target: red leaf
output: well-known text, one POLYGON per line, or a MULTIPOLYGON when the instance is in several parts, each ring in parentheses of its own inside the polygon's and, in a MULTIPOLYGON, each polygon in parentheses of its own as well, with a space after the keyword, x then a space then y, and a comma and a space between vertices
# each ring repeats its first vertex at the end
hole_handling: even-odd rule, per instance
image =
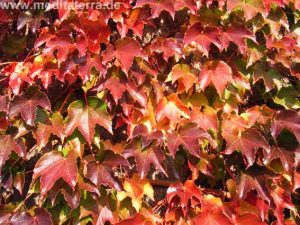
POLYGON ((247 38, 255 40, 254 36, 247 28, 240 26, 231 26, 227 28, 226 31, 222 32, 221 38, 222 44, 222 48, 228 49, 226 48, 228 47, 230 42, 235 43, 238 47, 242 53, 243 53, 246 47, 245 40, 247 38))
POLYGON ((171 122, 171 127, 175 125, 179 120, 181 116, 185 118, 189 118, 190 111, 189 110, 181 101, 176 94, 170 94, 170 95, 160 100, 156 109, 156 117, 158 121, 163 121, 161 120, 167 119, 171 122))
POLYGON ((21 225, 19 224, 26 225, 53 225, 50 214, 44 209, 40 208, 37 208, 33 211, 35 212, 35 216, 32 217, 30 214, 26 213, 17 214, 12 217, 11 222, 12 225, 21 225))
POLYGON ((211 138, 210 134, 200 128, 194 124, 190 123, 188 123, 183 126, 179 128, 177 132, 173 132, 169 134, 168 135, 168 149, 172 155, 174 157, 177 150, 180 145, 184 146, 189 152, 191 154, 195 156, 200 156, 199 153, 200 149, 199 142, 200 141, 208 140, 215 148, 217 146, 216 145, 215 141, 211 138))
POLYGON ((242 9, 244 13, 244 17, 248 20, 252 18, 259 12, 264 13, 265 11, 264 6, 262 0, 240 1, 242 0, 230 0, 232 1, 227 1, 227 7, 229 11, 231 11, 235 9, 242 9))
POLYGON ((266 150, 268 152, 270 152, 270 147, 263 136, 256 129, 252 128, 251 128, 244 131, 240 134, 231 133, 231 134, 223 136, 227 142, 227 147, 225 150, 225 154, 232 154, 235 150, 240 150, 242 154, 246 157, 248 163, 248 167, 252 165, 254 163, 256 155, 256 149, 258 148, 262 148, 266 150))
POLYGON ((176 183, 172 185, 168 188, 166 198, 169 204, 170 204, 172 200, 177 199, 174 197, 178 196, 180 200, 179 199, 179 203, 182 209, 186 209, 187 208, 189 203, 194 207, 194 206, 199 205, 202 200, 202 194, 199 188, 195 185, 194 181, 190 180, 187 180, 184 184, 180 183, 176 183))
POLYGON ((63 157, 60 152, 56 151, 52 151, 43 155, 38 161, 35 166, 34 170, 33 179, 34 180, 40 177, 41 189, 41 193, 44 195, 52 188, 57 180, 61 178, 65 181, 74 189, 77 182, 77 174, 76 157, 73 152, 69 152, 66 158, 63 157))
POLYGON ((272 135, 275 137, 277 137, 280 132, 285 128, 292 132, 295 136, 296 137, 298 142, 300 143, 300 115, 298 112, 290 110, 282 110, 277 112, 274 118, 271 128, 272 135))
POLYGON ((135 157, 137 165, 137 169, 140 177, 143 179, 146 177, 150 168, 150 164, 153 164, 155 169, 156 169, 165 174, 167 174, 166 173, 162 165, 162 163, 164 160, 164 155, 161 150, 159 145, 156 144, 158 143, 154 143, 144 149, 143 149, 141 141, 135 140, 133 140, 132 143, 128 144, 125 148, 123 152, 124 157, 128 158, 131 157, 135 157))
POLYGON ((161 12, 164 11, 168 12, 174 19, 175 12, 174 5, 175 1, 173 0, 138 0, 136 4, 136 7, 141 7, 145 5, 149 5, 151 8, 152 19, 157 17, 160 16, 161 12))
POLYGON ((236 218, 237 224, 238 225, 267 225, 267 223, 262 222, 255 214, 249 213, 248 213, 241 215, 236 218))
POLYGON ((211 83, 214 85, 219 95, 222 96, 223 93, 225 88, 226 88, 227 84, 233 82, 233 74, 231 68, 225 62, 221 61, 215 61, 211 62, 208 62, 201 71, 199 79, 200 81, 200 89, 205 90, 207 86, 211 83))
POLYGON ((186 92, 193 86, 196 80, 196 78, 195 74, 191 71, 190 67, 186 64, 175 64, 177 65, 173 66, 171 73, 169 75, 169 79, 173 80, 172 81, 172 83, 178 82, 178 86, 177 88, 179 93, 186 92))
POLYGON ((211 44, 215 44, 220 50, 221 46, 219 38, 220 32, 218 28, 212 27, 205 27, 204 29, 200 23, 196 23, 191 26, 186 33, 184 39, 184 44, 189 44, 194 41, 200 46, 200 48, 204 55, 208 56, 211 44))
POLYGON ((98 162, 94 161, 92 161, 85 165, 84 173, 86 177, 94 184, 99 188, 102 186, 100 185, 107 185, 111 187, 116 189, 117 191, 121 191, 122 189, 118 182, 113 178, 111 169, 108 167, 106 167, 98 162))
POLYGON ((164 58, 167 62, 169 58, 175 55, 181 55, 182 53, 182 49, 178 41, 174 38, 168 38, 164 39, 159 37, 155 41, 150 47, 151 52, 159 52, 163 53, 164 58))
POLYGON ((214 129, 212 130, 217 131, 218 129, 218 121, 216 113, 213 109, 209 107, 205 107, 201 112, 200 109, 195 107, 192 112, 191 115, 190 121, 199 125, 199 127, 205 130, 214 129))
POLYGON ((46 94, 45 93, 40 91, 38 87, 32 87, 28 89, 28 91, 27 95, 17 96, 9 104, 8 112, 9 116, 13 116, 19 113, 21 113, 21 115, 24 120, 28 125, 33 126, 35 126, 34 121, 36 117, 36 112, 37 106, 39 106, 48 110, 51 111, 51 105, 49 100, 46 94))
POLYGON ((114 54, 120 63, 122 68, 125 72, 127 75, 135 57, 140 57, 146 59, 147 59, 147 57, 145 53, 139 44, 134 40, 126 37, 117 41, 115 47, 116 45, 116 50, 114 54))
POLYGON ((12 151, 13 151, 19 155, 21 157, 25 156, 24 155, 24 151, 20 145, 9 135, 0 135, 0 172, 1 174, 1 169, 5 162, 9 157, 12 151))
MULTIPOLYGON (((291 168, 295 166, 297 166, 295 160, 295 155, 293 151, 289 151, 282 149, 278 147, 274 147, 270 153, 265 154, 264 163, 267 164, 271 163, 272 161, 276 159, 280 159, 281 163, 282 163, 283 167, 286 171, 290 171, 291 168)), ((298 153, 299 155, 299 151, 298 149, 298 153)))
POLYGON ((54 113, 53 112, 52 117, 46 124, 44 123, 42 123, 38 124, 37 130, 35 132, 35 136, 37 141, 37 145, 39 148, 43 148, 48 142, 50 135, 53 134, 57 136, 63 141, 64 137, 64 126, 63 119, 60 113, 54 113))
POLYGON ((69 105, 68 110, 68 118, 65 130, 66 136, 70 136, 77 127, 89 144, 91 144, 95 133, 95 127, 97 123, 102 126, 112 133, 112 123, 106 111, 106 105, 99 99, 91 96, 88 100, 88 106, 83 101, 79 100, 74 102, 69 105))
POLYGON ((266 191, 265 187, 262 186, 258 180, 246 174, 242 174, 239 180, 237 187, 237 191, 239 198, 244 199, 246 198, 248 193, 252 190, 256 190, 257 193, 260 198, 268 202, 270 202, 270 194, 266 191))
POLYGON ((120 98, 121 98, 123 94, 126 90, 126 86, 124 80, 121 80, 121 77, 117 74, 113 73, 113 75, 104 82, 101 83, 99 87, 97 87, 97 91, 101 91, 107 89, 109 90, 111 95, 112 95, 115 102, 117 104, 120 98))

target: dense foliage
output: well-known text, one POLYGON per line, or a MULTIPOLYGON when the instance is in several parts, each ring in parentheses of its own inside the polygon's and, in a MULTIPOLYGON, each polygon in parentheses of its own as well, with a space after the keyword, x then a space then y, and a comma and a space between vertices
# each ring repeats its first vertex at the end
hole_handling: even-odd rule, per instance
MULTIPOLYGON (((300 144, 300 0, 286 0, 115 0, 113 8, 110 0, 101 0, 102 9, 81 8, 57 9, 52 4, 46 9, 27 9, 13 8, 0 10, 0 169, 1 175, 0 224, 85 224, 152 225, 156 224, 223 225, 299 224, 300 144)), ((32 6, 35 0, 23 0, 32 6)))

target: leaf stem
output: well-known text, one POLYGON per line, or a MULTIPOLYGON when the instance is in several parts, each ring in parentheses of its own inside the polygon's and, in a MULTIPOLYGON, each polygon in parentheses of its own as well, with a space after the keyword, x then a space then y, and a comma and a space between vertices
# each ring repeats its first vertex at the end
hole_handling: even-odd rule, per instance
POLYGON ((72 89, 71 89, 64 100, 59 110, 59 112, 61 112, 63 108, 70 96, 72 92, 72 89))

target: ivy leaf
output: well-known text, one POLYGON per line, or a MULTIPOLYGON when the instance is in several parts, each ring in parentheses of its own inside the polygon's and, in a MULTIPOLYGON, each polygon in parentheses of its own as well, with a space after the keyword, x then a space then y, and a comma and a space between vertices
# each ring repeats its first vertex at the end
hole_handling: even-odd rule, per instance
POLYGON ((193 108, 191 115, 190 121, 199 125, 199 127, 205 130, 207 130, 211 129, 215 131, 219 130, 218 129, 218 121, 216 113, 213 109, 207 106, 201 112, 199 108, 193 108))
POLYGON ((196 224, 211 225, 233 225, 233 224, 229 218, 225 213, 225 211, 222 202, 220 198, 217 198, 211 195, 207 195, 203 198, 202 203, 202 212, 194 219, 194 223, 196 224))
POLYGON ((154 18, 158 17, 161 13, 163 11, 170 13, 170 14, 174 19, 175 12, 174 5, 174 1, 172 0, 138 0, 136 4, 136 7, 141 7, 145 5, 149 5, 151 8, 152 13, 151 11, 152 18, 154 18))
POLYGON ((207 140, 215 147, 216 147, 216 143, 215 142, 211 137, 209 133, 208 133, 204 130, 200 128, 195 124, 191 123, 187 123, 178 129, 178 131, 174 132, 168 134, 168 149, 173 157, 174 157, 177 150, 180 145, 184 146, 188 151, 192 155, 200 157, 199 153, 200 151, 199 141, 202 141, 207 140))
POLYGON ((137 169, 140 177, 143 179, 146 177, 150 168, 150 164, 153 164, 155 168, 156 169, 165 174, 166 174, 166 172, 163 167, 162 163, 164 160, 164 155, 161 150, 159 145, 155 143, 152 144, 144 149, 142 147, 142 142, 138 140, 134 140, 134 141, 126 146, 123 152, 123 156, 127 158, 131 157, 135 157, 137 165, 137 169))
POLYGON ((135 57, 140 57, 146 59, 147 59, 147 57, 144 51, 138 43, 133 39, 127 37, 117 41, 115 47, 116 45, 116 50, 114 54, 120 63, 123 70, 128 74, 128 72, 132 64, 135 57))
POLYGON ((274 201, 276 207, 274 211, 274 215, 276 216, 278 221, 280 224, 284 224, 284 215, 283 211, 285 208, 290 210, 297 215, 297 209, 293 203, 291 198, 284 189, 279 186, 277 186, 271 191, 271 195, 274 201))
POLYGON ((181 101, 176 94, 170 94, 169 96, 165 97, 162 98, 158 104, 156 110, 156 117, 158 121, 161 121, 165 119, 168 119, 171 124, 171 127, 174 127, 175 125, 179 120, 181 116, 188 119, 189 117, 190 112, 187 106, 184 105, 181 101))
POLYGON ((49 100, 46 94, 45 93, 40 91, 38 87, 34 86, 35 87, 30 87, 27 91, 26 95, 18 96, 15 97, 12 102, 9 103, 8 113, 10 117, 20 113, 22 117, 27 124, 31 126, 34 126, 34 121, 36 117, 36 112, 37 106, 39 106, 48 110, 51 111, 51 105, 49 100))
POLYGON ((273 89, 275 85, 278 89, 280 89, 282 85, 282 80, 281 82, 282 77, 280 73, 272 69, 268 70, 264 67, 266 66, 262 64, 256 64, 255 66, 255 70, 253 75, 254 81, 254 83, 261 79, 263 80, 267 91, 269 91, 273 89))
POLYGON ((256 178, 250 177, 252 176, 245 174, 243 174, 239 177, 237 187, 237 191, 239 198, 244 199, 246 198, 248 193, 252 190, 256 190, 259 197, 268 202, 270 202, 270 196, 269 192, 264 188, 256 178))
POLYGON ((263 136, 254 128, 249 128, 244 131, 240 134, 235 134, 234 132, 230 134, 226 134, 224 138, 227 142, 227 147, 225 150, 225 154, 232 154, 235 150, 240 150, 242 154, 246 157, 248 163, 248 167, 254 164, 255 159, 256 155, 256 149, 260 147, 264 149, 268 152, 270 152, 270 147, 263 136))
POLYGON ((237 224, 238 225, 254 225, 252 224, 259 225, 266 225, 268 224, 263 222, 254 214, 250 213, 246 213, 246 214, 241 215, 236 218, 237 224))
POLYGON ((285 128, 292 132, 295 136, 297 139, 298 143, 300 143, 300 115, 298 112, 290 110, 282 110, 277 112, 273 120, 273 122, 271 128, 271 132, 273 137, 277 137, 280 132, 285 128))
POLYGON ((80 100, 71 103, 68 108, 68 115, 67 122, 65 130, 66 136, 70 136, 77 127, 89 144, 91 144, 95 133, 95 128, 96 124, 100 125, 107 129, 112 134, 112 123, 109 116, 106 111, 106 105, 99 99, 95 97, 88 97, 88 105, 85 105, 84 101, 80 100))
POLYGON ((247 1, 241 0, 234 0, 232 1, 227 1, 227 7, 229 11, 231 11, 235 9, 239 9, 243 10, 246 20, 250 20, 252 18, 259 12, 263 13, 264 15, 265 9, 262 0, 245 0, 247 1))
POLYGON ((188 30, 185 35, 184 40, 184 44, 189 44, 194 41, 198 44, 200 48, 204 55, 208 56, 209 51, 210 49, 210 45, 212 44, 216 45, 219 49, 221 48, 221 44, 219 36, 221 31, 217 28, 213 27, 207 27, 203 28, 203 26, 199 23, 194 23, 188 30))
POLYGON ((169 75, 168 79, 173 81, 171 82, 173 83, 178 82, 178 86, 177 88, 179 93, 181 93, 184 91, 188 92, 188 91, 194 84, 196 80, 196 78, 195 74, 191 71, 190 67, 186 64, 175 64, 177 65, 173 66, 171 73, 169 75))
POLYGON ((205 90, 207 86, 211 83, 214 85, 220 97, 223 93, 225 88, 226 88, 227 84, 233 82, 233 74, 232 70, 229 65, 222 61, 211 61, 207 63, 206 64, 202 70, 201 70, 199 78, 200 84, 200 89, 205 90))
POLYGON ((117 194, 117 199, 120 201, 124 200, 126 197, 130 197, 132 202, 133 207, 139 212, 140 209, 142 204, 142 199, 144 195, 148 196, 150 199, 154 200, 154 191, 150 183, 147 178, 141 179, 140 179, 138 175, 136 174, 135 173, 131 179, 125 179, 124 184, 123 182, 123 187, 125 191, 119 192, 117 194))
POLYGON ((150 47, 150 50, 153 52, 159 52, 163 53, 163 56, 166 62, 169 58, 175 55, 179 55, 179 57, 182 53, 182 48, 179 43, 175 38, 162 38, 158 37, 155 41, 150 47))
POLYGON ((74 191, 77 180, 77 176, 76 155, 71 150, 65 159, 60 152, 56 151, 52 151, 45 154, 40 158, 36 164, 34 169, 33 180, 35 180, 40 176, 41 190, 42 195, 45 195, 54 185, 57 180, 61 178, 69 184, 74 191))
POLYGON ((100 185, 107 185, 111 187, 116 189, 117 191, 121 191, 122 189, 118 182, 113 178, 111 169, 110 169, 104 165, 103 165, 97 161, 91 161, 85 165, 84 173, 86 178, 88 178, 94 184, 99 188, 102 186, 100 185))
POLYGON ((117 104, 119 100, 122 96, 123 94, 126 90, 126 85, 124 81, 125 80, 122 80, 120 76, 114 72, 113 72, 112 76, 108 78, 105 82, 101 82, 101 84, 96 88, 99 92, 103 90, 108 89, 111 95, 112 95, 115 102, 117 104))
POLYGON ((177 197, 179 198, 179 203, 182 209, 183 209, 185 213, 189 204, 190 203, 192 207, 194 207, 199 204, 200 204, 203 198, 200 190, 196 185, 193 180, 186 180, 184 184, 180 183, 179 182, 172 185, 168 188, 166 198, 169 204, 177 197))
POLYGON ((20 225, 18 224, 27 225, 53 225, 50 214, 44 209, 40 208, 37 208, 34 210, 35 214, 36 215, 32 216, 28 213, 22 213, 14 215, 10 221, 12 225, 20 225))
POLYGON ((5 162, 9 157, 12 151, 13 151, 19 155, 21 157, 25 156, 24 155, 24 150, 21 145, 20 145, 9 135, 0 135, 0 172, 1 174, 1 169, 5 162))
MULTIPOLYGON (((272 150, 269 154, 265 154, 264 160, 264 164, 270 164, 273 160, 278 159, 280 159, 281 162, 283 167, 286 171, 290 171, 290 170, 293 166, 297 166, 294 164, 296 164, 294 159, 295 155, 293 151, 288 151, 278 147, 276 147, 272 149, 272 150)), ((297 154, 299 154, 299 149, 298 152, 297 154)))
POLYGON ((235 43, 238 47, 241 52, 242 53, 243 53, 246 47, 246 43, 245 42, 246 38, 253 39, 254 41, 254 36, 246 27, 240 26, 230 26, 223 32, 222 33, 221 37, 222 47, 223 49, 228 47, 230 42, 235 43))
POLYGON ((37 145, 39 148, 43 148, 48 142, 49 138, 51 134, 55 134, 57 136, 63 141, 64 139, 64 126, 63 119, 60 113, 58 112, 56 112, 52 114, 52 118, 48 119, 50 120, 45 123, 42 123, 38 124, 37 129, 35 132, 35 136, 37 141, 37 145))

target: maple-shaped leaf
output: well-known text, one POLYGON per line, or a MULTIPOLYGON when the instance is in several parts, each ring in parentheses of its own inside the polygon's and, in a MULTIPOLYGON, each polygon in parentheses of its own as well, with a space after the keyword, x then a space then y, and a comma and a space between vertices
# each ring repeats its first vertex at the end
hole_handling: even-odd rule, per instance
POLYGON ((211 129, 215 131, 219 130, 218 129, 218 120, 216 112, 211 108, 207 106, 202 110, 201 110, 198 108, 193 108, 191 115, 190 121, 199 125, 199 127, 205 130, 207 130, 211 129))
POLYGON ((106 105, 99 99, 95 97, 89 97, 86 105, 84 101, 80 100, 71 103, 68 108, 68 116, 65 131, 66 136, 71 135, 76 128, 80 131, 85 138, 89 144, 91 144, 95 133, 95 128, 97 124, 102 126, 112 133, 112 122, 106 110, 106 105))
POLYGON ((98 58, 97 55, 92 57, 91 54, 87 54, 84 58, 85 58, 85 62, 81 63, 79 66, 78 74, 80 78, 81 77, 84 82, 89 80, 91 76, 90 76, 92 68, 94 68, 100 72, 100 75, 102 72, 102 75, 105 71, 103 67, 102 63, 99 56, 98 58))
POLYGON ((200 141, 202 142, 205 140, 209 141, 213 146, 214 147, 216 147, 216 143, 212 138, 209 133, 199 127, 195 124, 191 123, 187 123, 179 128, 178 130, 168 134, 168 149, 174 157, 177 150, 180 145, 184 146, 185 149, 187 149, 189 153, 195 156, 199 157, 200 149, 200 141))
POLYGON ((173 66, 172 70, 169 75, 168 80, 171 80, 173 84, 174 83, 177 81, 178 82, 178 86, 177 89, 179 93, 182 93, 184 91, 186 91, 187 92, 194 84, 196 80, 196 78, 195 74, 191 71, 190 67, 186 64, 175 64, 177 65, 173 66))
POLYGON ((1 169, 5 162, 9 157, 12 151, 13 151, 19 155, 21 157, 25 156, 24 155, 24 151, 23 147, 16 142, 10 135, 0 135, 0 172, 1 174, 1 169))
POLYGON ((189 9, 193 14, 196 14, 198 9, 198 4, 196 3, 199 3, 201 6, 201 1, 200 3, 193 0, 176 0, 175 3, 175 9, 180 9, 185 7, 189 9))
POLYGON ((222 44, 222 48, 228 49, 226 48, 228 47, 230 42, 234 43, 238 46, 239 50, 243 53, 246 47, 245 40, 247 39, 245 38, 254 39, 254 35, 245 27, 241 26, 229 26, 223 33, 222 31, 221 40, 222 44))
POLYGON ((150 11, 144 8, 136 8, 132 10, 130 16, 129 14, 128 18, 124 18, 124 21, 118 23, 118 29, 122 37, 126 36, 130 28, 135 34, 136 34, 140 37, 144 36, 143 35, 144 27, 146 23, 147 25, 147 20, 150 16, 150 11))
POLYGON ((212 195, 207 195, 203 197, 201 204, 201 212, 193 221, 195 225, 197 224, 210 225, 232 225, 234 224, 226 214, 222 202, 220 198, 217 198, 212 195))
POLYGON ((76 154, 72 151, 69 152, 66 158, 62 156, 61 152, 56 151, 52 151, 45 154, 40 158, 36 164, 34 169, 33 180, 35 180, 40 176, 40 183, 41 193, 44 195, 52 188, 57 180, 61 178, 71 186, 74 191, 77 181, 77 177, 76 154))
POLYGON ((34 86, 35 87, 30 87, 25 95, 15 97, 12 102, 9 103, 8 112, 9 116, 13 116, 20 113, 22 117, 26 123, 27 124, 31 126, 35 126, 34 121, 36 117, 36 112, 37 106, 39 106, 48 110, 51 111, 51 105, 49 100, 46 94, 45 93, 40 91, 38 87, 34 86))
POLYGON ((80 16, 78 24, 75 24, 77 30, 83 33, 85 37, 90 41, 88 42, 101 43, 107 43, 110 35, 110 30, 107 25, 107 24, 103 15, 99 13, 97 16, 93 17, 80 16))
POLYGON ((261 134, 259 131, 254 128, 249 128, 244 131, 240 134, 241 133, 234 133, 223 135, 227 143, 227 147, 225 150, 225 154, 232 154, 234 151, 239 150, 246 158, 248 163, 248 167, 252 165, 255 161, 256 153, 256 149, 258 148, 262 148, 268 152, 270 152, 270 147, 266 140, 265 139, 261 134))
POLYGON ((259 225, 267 225, 267 223, 265 223, 258 218, 259 217, 254 214, 250 213, 246 213, 246 214, 241 215, 236 218, 237 225, 254 225, 252 224, 259 225))
POLYGON ((156 110, 156 117, 158 121, 161 121, 165 119, 168 119, 171 125, 171 127, 173 126, 178 122, 181 117, 187 118, 188 120, 190 112, 187 106, 184 105, 181 101, 176 94, 170 94, 169 96, 165 97, 162 98, 158 104, 156 110))
POLYGON ((125 179, 124 184, 123 182, 123 187, 125 191, 119 192, 117 194, 117 199, 120 201, 124 200, 126 197, 130 197, 133 207, 139 212, 140 209, 142 204, 143 196, 145 195, 149 197, 150 199, 154 200, 154 191, 148 179, 144 178, 145 179, 140 179, 138 175, 134 174, 131 179, 125 179))
POLYGON ((297 215, 297 209, 293 203, 291 198, 289 194, 284 189, 277 185, 271 192, 271 195, 274 201, 275 205, 274 215, 275 215, 279 223, 280 224, 284 224, 284 215, 283 211, 285 208, 290 210, 297 215))
POLYGON ((300 153, 298 149, 294 152, 295 151, 289 151, 278 147, 274 147, 270 153, 265 154, 264 160, 264 164, 270 164, 273 160, 278 159, 281 161, 283 167, 286 171, 290 171, 291 168, 298 165, 294 165, 296 164, 295 157, 295 153, 297 154, 299 154, 300 153), (297 150, 297 153, 296 152, 297 150))
POLYGON ((281 88, 282 84, 282 78, 281 74, 277 71, 272 69, 267 70, 265 65, 261 64, 256 64, 255 66, 255 70, 253 75, 254 81, 254 83, 261 79, 263 80, 267 91, 269 91, 273 89, 275 85, 279 90, 281 88))
POLYGON ((154 212, 146 210, 147 209, 142 209, 141 212, 137 213, 132 217, 128 219, 123 220, 116 224, 117 225, 130 225, 134 224, 141 225, 153 225, 160 224, 162 223, 162 219, 157 216, 154 212))
POLYGON ((219 95, 222 96, 223 93, 225 88, 226 88, 227 84, 233 82, 233 73, 231 67, 224 62, 222 61, 211 61, 207 63, 206 63, 203 69, 201 70, 199 78, 200 84, 200 89, 205 90, 208 85, 212 83, 215 87, 219 95))
POLYGON ((170 14, 174 19, 175 12, 174 5, 175 1, 173 0, 138 0, 136 4, 136 7, 142 7, 145 5, 149 5, 151 8, 152 13, 151 11, 152 18, 154 18, 158 17, 161 13, 163 11, 170 13, 170 14))
POLYGON ((270 6, 273 4, 275 4, 281 7, 284 7, 284 4, 288 2, 289 1, 283 0, 262 0, 265 8, 268 12, 270 10, 270 6))
POLYGON ((182 49, 178 41, 174 38, 164 38, 158 37, 155 41, 150 47, 151 52, 159 52, 163 53, 163 57, 167 62, 169 58, 175 55, 179 55, 179 57, 182 53, 182 49))
POLYGON ((202 195, 201 191, 196 185, 193 180, 188 180, 183 184, 179 182, 173 184, 168 188, 166 198, 169 204, 178 197, 180 201, 175 203, 179 203, 180 207, 186 212, 186 210, 190 202, 192 207, 196 207, 195 206, 200 204, 202 200, 202 195))
POLYGON ((18 225, 22 224, 23 225, 53 225, 51 218, 51 216, 45 209, 41 208, 36 208, 34 211, 35 215, 33 216, 32 216, 28 213, 22 212, 24 213, 16 214, 12 217, 10 222, 11 222, 12 225, 18 225))
POLYGON ((64 126, 63 119, 60 113, 58 112, 54 112, 56 113, 53 113, 50 119, 45 123, 39 123, 35 132, 35 136, 37 141, 37 145, 39 148, 43 148, 48 142, 50 135, 53 134, 60 138, 62 141, 64 138, 64 126))
POLYGON ((102 186, 100 185, 107 185, 111 187, 116 189, 117 191, 121 191, 122 189, 119 184, 113 177, 111 168, 108 167, 97 161, 91 161, 85 165, 84 172, 86 177, 94 184, 99 188, 102 186))
POLYGON ((285 128, 292 132, 295 136, 296 137, 298 142, 300 143, 300 113, 295 111, 289 110, 282 110, 277 112, 273 120, 273 122, 271 128, 271 132, 273 136, 273 137, 277 137, 280 132, 285 128))
MULTIPOLYGON (((76 46, 74 43, 71 32, 67 30, 61 30, 52 36, 47 36, 48 38, 42 41, 46 42, 46 46, 44 50, 44 53, 48 53, 46 54, 53 53, 56 49, 57 51, 57 58, 59 62, 63 62, 67 60, 68 55, 72 53, 76 50, 76 46)), ((41 41, 38 43, 41 44, 41 41)))
POLYGON ((274 110, 270 108, 265 105, 261 105, 263 106, 255 106, 246 110, 247 111, 243 114, 241 114, 241 116, 244 115, 246 116, 248 125, 246 126, 251 127, 257 123, 266 124, 272 119, 275 112, 274 110))
POLYGON ((111 95, 112 95, 115 102, 117 104, 120 98, 121 98, 123 94, 126 90, 126 85, 124 81, 121 76, 120 76, 114 72, 113 72, 111 77, 110 77, 105 81, 103 82, 96 88, 99 92, 103 90, 108 89, 111 95))
POLYGON ((118 60, 120 63, 122 68, 127 75, 132 64, 135 57, 140 57, 146 59, 147 59, 147 57, 145 53, 139 44, 133 39, 126 37, 125 38, 118 40, 115 45, 116 49, 114 53, 114 55, 118 60))
POLYGON ((128 144, 125 148, 123 152, 123 156, 127 158, 131 157, 135 157, 137 165, 137 169, 140 177, 143 179, 146 177, 150 168, 150 164, 154 165, 154 168, 165 174, 167 174, 166 173, 163 167, 162 163, 164 160, 164 155, 161 150, 161 147, 155 143, 152 144, 144 149, 143 150, 142 144, 140 140, 133 140, 132 143, 128 144))
POLYGON ((270 202, 270 197, 271 197, 269 193, 266 189, 257 179, 252 177, 252 176, 246 174, 242 174, 239 178, 238 180, 237 187, 237 191, 239 198, 244 199, 248 196, 247 195, 251 190, 255 190, 260 198, 268 202, 270 202))
POLYGON ((188 30, 185 35, 184 40, 184 44, 189 44, 192 42, 196 42, 200 48, 204 55, 208 56, 209 51, 210 49, 210 45, 212 44, 216 45, 219 49, 221 48, 220 37, 219 39, 220 31, 218 28, 212 27, 207 27, 203 28, 203 26, 199 23, 194 23, 188 30))
POLYGON ((263 13, 264 15, 265 10, 264 5, 262 0, 230 0, 232 1, 227 1, 227 9, 230 11, 237 9, 239 9, 243 10, 246 20, 248 20, 252 18, 259 12, 263 13))

